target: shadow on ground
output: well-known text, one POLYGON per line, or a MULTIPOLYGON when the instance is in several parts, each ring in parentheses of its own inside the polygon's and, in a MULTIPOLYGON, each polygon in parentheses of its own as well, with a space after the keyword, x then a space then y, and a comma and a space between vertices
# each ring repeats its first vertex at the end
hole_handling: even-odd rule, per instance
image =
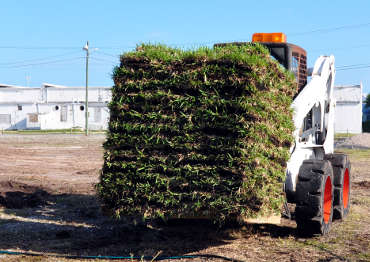
POLYGON ((201 253, 205 249, 227 244, 240 237, 247 239, 256 235, 268 236, 274 238, 281 238, 295 236, 295 228, 291 226, 261 225, 246 225, 228 224, 221 228, 207 220, 174 220, 167 223, 156 221, 148 223, 134 223, 125 219, 117 221, 103 215, 100 210, 97 197, 93 195, 62 194, 54 195, 42 190, 34 188, 32 192, 27 193, 19 191, 1 193, 0 204, 4 207, 0 212, 0 231, 2 236, 0 240, 0 250, 15 249, 37 252, 76 255, 91 255, 127 256, 131 254, 151 256, 155 255, 158 251, 162 251, 162 255, 173 256, 195 253, 201 253))

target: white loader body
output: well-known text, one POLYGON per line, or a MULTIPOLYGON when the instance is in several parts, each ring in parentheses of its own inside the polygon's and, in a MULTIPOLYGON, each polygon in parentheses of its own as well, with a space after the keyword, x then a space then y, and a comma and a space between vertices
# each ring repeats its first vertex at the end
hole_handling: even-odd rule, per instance
POLYGON ((323 160, 325 154, 333 153, 334 147, 334 112, 335 102, 333 96, 333 92, 335 76, 334 56, 320 56, 316 61, 313 69, 311 81, 305 86, 294 100, 291 106, 294 112, 293 118, 295 127, 294 136, 294 143, 291 149, 291 156, 287 164, 286 178, 285 183, 285 191, 287 194, 288 200, 294 198, 299 170, 304 160, 313 159, 323 160))

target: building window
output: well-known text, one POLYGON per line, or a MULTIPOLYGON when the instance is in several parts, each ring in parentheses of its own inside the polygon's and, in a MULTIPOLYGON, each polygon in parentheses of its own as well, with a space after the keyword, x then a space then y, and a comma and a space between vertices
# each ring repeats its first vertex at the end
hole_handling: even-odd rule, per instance
POLYGON ((60 118, 61 116, 60 121, 63 122, 67 122, 67 120, 68 106, 66 105, 64 105, 61 107, 60 118))
POLYGON ((0 124, 11 124, 11 115, 9 114, 0 114, 0 124))
POLYGON ((101 122, 101 108, 94 108, 94 121, 97 122, 101 122))
POLYGON ((29 114, 29 122, 34 123, 38 123, 38 114, 34 113, 33 114, 29 114))
POLYGON ((83 112, 85 108, 82 104, 80 107, 81 112, 82 110, 83 112))
POLYGON ((57 111, 59 110, 59 106, 57 105, 53 108, 57 111))
POLYGON ((22 111, 22 105, 18 105, 18 111, 22 111))

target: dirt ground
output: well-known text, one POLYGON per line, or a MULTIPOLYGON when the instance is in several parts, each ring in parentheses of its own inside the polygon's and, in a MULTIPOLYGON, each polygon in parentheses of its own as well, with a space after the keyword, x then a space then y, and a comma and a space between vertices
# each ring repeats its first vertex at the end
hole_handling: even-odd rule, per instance
POLYGON ((242 226, 230 225, 220 228, 205 221, 178 221, 165 224, 156 221, 145 224, 141 222, 135 223, 124 218, 120 221, 115 221, 103 215, 99 207, 99 202, 95 194, 94 185, 99 181, 99 171, 103 162, 103 153, 102 144, 105 138, 103 134, 90 136, 65 134, 6 134, 0 135, 0 261, 85 261, 81 259, 72 259, 57 257, 61 255, 116 256, 155 256, 159 251, 161 256, 207 255, 203 257, 183 259, 182 261, 346 261, 370 261, 370 149, 340 149, 350 155, 352 166, 352 190, 350 215, 342 222, 336 221, 330 234, 326 236, 305 238, 296 235, 296 225, 294 221, 283 219, 281 225, 246 225, 242 226), (2 251, 21 251, 43 253, 47 256, 6 255, 2 251))

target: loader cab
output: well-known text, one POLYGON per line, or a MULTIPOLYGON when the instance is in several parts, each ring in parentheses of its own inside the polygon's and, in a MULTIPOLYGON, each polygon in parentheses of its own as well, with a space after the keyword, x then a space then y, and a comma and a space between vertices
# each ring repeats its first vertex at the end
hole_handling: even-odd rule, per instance
MULTIPOLYGON (((307 83, 307 58, 306 51, 302 48, 296 45, 292 44, 286 42, 286 35, 283 33, 255 33, 252 38, 252 42, 261 44, 265 46, 270 52, 271 56, 275 59, 284 67, 290 71, 295 75, 297 82, 298 90, 298 94, 307 83)), ((245 42, 232 42, 234 43, 220 44, 215 44, 215 47, 219 46, 232 45, 245 45, 245 42)))

